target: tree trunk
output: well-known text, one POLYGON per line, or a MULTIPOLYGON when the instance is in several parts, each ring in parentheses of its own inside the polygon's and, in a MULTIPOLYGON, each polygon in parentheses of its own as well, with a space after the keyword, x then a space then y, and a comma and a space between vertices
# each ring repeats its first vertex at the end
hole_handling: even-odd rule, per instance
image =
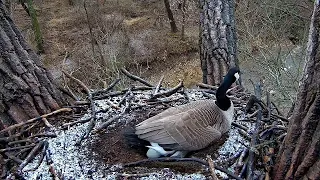
POLYGON ((24 39, 20 31, 19 31, 6 10, 2 0, 0 0, 0 124, 7 125, 14 123, 18 123, 40 115, 41 114, 45 114, 61 107, 59 106, 66 103, 66 102, 53 80, 52 76, 48 73, 37 55, 30 47, 24 39))
POLYGON ((234 13, 234 0, 216 0, 214 1, 200 0, 200 5, 201 9, 200 16, 200 57, 203 74, 203 82, 209 84, 213 85, 218 84, 223 80, 223 77, 227 72, 230 67, 238 66, 236 43, 237 42, 235 26, 234 13))
POLYGON ((167 12, 170 23, 171 29, 171 31, 175 33, 175 32, 179 32, 178 31, 173 15, 173 14, 171 10, 169 0, 164 0, 165 7, 167 12))
POLYGON ((279 151, 274 170, 274 179, 320 179, 320 74, 319 39, 320 17, 320 7, 316 0, 313 14, 311 20, 309 35, 304 73, 299 90, 297 101, 295 106, 286 137, 279 151))

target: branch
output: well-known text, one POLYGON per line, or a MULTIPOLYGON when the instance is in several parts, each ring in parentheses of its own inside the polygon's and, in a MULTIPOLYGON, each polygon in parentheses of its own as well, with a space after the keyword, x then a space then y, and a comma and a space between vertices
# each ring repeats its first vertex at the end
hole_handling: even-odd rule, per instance
POLYGON ((93 92, 92 95, 95 96, 99 94, 108 92, 109 91, 114 88, 115 85, 119 83, 121 79, 119 78, 118 78, 115 80, 105 89, 100 90, 96 91, 93 92))
MULTIPOLYGON (((123 167, 126 167, 139 166, 139 165, 151 162, 195 162, 204 165, 208 167, 209 166, 208 162, 205 161, 201 159, 197 158, 177 158, 168 157, 164 158, 160 158, 146 159, 134 162, 128 163, 123 165, 123 167)), ((239 177, 234 174, 226 169, 215 166, 216 169, 225 173, 230 177, 231 177, 238 180, 242 180, 243 179, 239 177)))
POLYGON ((212 179, 214 180, 218 180, 217 176, 215 172, 214 164, 213 160, 212 160, 210 155, 207 155, 207 159, 209 167, 210 172, 211 172, 212 179))
POLYGON ((36 121, 41 120, 43 119, 61 112, 69 112, 73 110, 70 108, 62 108, 57 110, 56 110, 50 113, 42 115, 42 116, 31 119, 24 122, 23 122, 16 124, 15 124, 4 129, 0 131, 0 134, 4 134, 3 133, 14 129, 22 126, 26 124, 32 123, 36 121))
POLYGON ((197 85, 198 87, 207 89, 216 90, 218 89, 218 86, 214 86, 207 84, 201 83, 197 83, 197 85))
POLYGON ((159 92, 162 82, 164 78, 164 75, 162 75, 159 81, 153 94, 157 94, 159 92))
POLYGON ((178 85, 173 88, 163 92, 159 93, 156 94, 151 97, 151 99, 155 99, 161 97, 166 97, 170 96, 175 93, 180 89, 183 87, 183 81, 180 81, 180 83, 178 85))
MULTIPOLYGON (((255 166, 254 168, 255 155, 255 151, 254 153, 253 148, 258 142, 259 130, 262 118, 262 108, 260 104, 261 103, 259 103, 258 107, 257 120, 254 129, 250 144, 249 155, 247 165, 247 178, 245 179, 253 179, 254 172, 255 166)), ((260 99, 261 97, 261 91, 262 85, 261 83, 257 83, 255 89, 255 94, 256 94, 255 98, 258 102, 262 102, 261 101, 260 99)))
POLYGON ((125 74, 125 75, 133 80, 137 81, 149 87, 154 87, 154 86, 145 80, 143 80, 143 79, 128 72, 125 68, 121 68, 121 72, 125 74))
POLYGON ((83 88, 88 95, 90 92, 89 88, 81 81, 78 79, 74 77, 70 74, 63 70, 61 71, 69 78, 75 82, 83 88))
POLYGON ((20 165, 17 170, 18 174, 21 174, 22 169, 35 157, 40 149, 44 146, 45 142, 46 141, 40 141, 31 151, 26 158, 20 165))

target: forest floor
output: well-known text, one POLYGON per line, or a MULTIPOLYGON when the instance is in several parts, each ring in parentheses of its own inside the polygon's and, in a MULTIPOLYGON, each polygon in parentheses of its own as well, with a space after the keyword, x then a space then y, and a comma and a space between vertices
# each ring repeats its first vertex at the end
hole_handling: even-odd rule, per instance
MULTIPOLYGON (((161 75, 165 75, 164 85, 175 86, 181 78, 187 87, 191 87, 202 80, 197 41, 198 35, 198 26, 195 21, 197 17, 189 17, 186 27, 186 40, 181 40, 180 33, 172 34, 168 23, 162 2, 150 1, 151 6, 141 5, 144 3, 127 3, 129 7, 122 5, 117 11, 108 9, 116 8, 117 4, 112 4, 113 1, 105 1, 105 5, 98 4, 105 7, 102 17, 111 16, 119 16, 121 22, 113 19, 104 23, 108 24, 121 23, 119 27, 115 27, 114 31, 123 32, 121 28, 125 28, 125 32, 129 42, 115 42, 109 46, 114 46, 115 51, 119 51, 124 50, 120 46, 126 43, 129 43, 130 54, 128 57, 125 52, 121 52, 116 56, 120 58, 124 55, 127 59, 124 63, 133 71, 144 77, 152 82, 156 83, 161 75), (133 6, 138 6, 135 10, 133 6)), ((43 36, 45 52, 41 54, 44 63, 52 72, 56 78, 61 78, 61 73, 59 71, 62 66, 67 66, 63 63, 66 51, 70 54, 71 66, 70 71, 77 73, 86 70, 79 61, 86 61, 90 62, 90 57, 85 56, 88 60, 82 59, 84 56, 82 51, 90 51, 90 35, 85 13, 81 4, 76 3, 72 6, 66 1, 45 0, 45 2, 39 1, 35 1, 37 11, 43 36)), ((31 21, 27 14, 21 6, 16 4, 14 10, 14 19, 29 42, 33 45, 35 44, 33 40, 31 21)), ((85 78, 92 81, 96 79, 94 74, 87 74, 85 78)), ((88 4, 88 9, 89 13, 95 10, 96 6, 88 4)), ((91 14, 90 21, 94 22, 96 17, 96 14, 91 14)), ((106 32, 105 36, 110 36, 110 38, 118 38, 106 32)), ((105 56, 110 56, 107 51, 105 56)), ((103 47, 105 51, 109 47, 103 47)), ((86 82, 82 77, 78 78, 86 82)), ((179 20, 177 22, 179 26, 179 20)))

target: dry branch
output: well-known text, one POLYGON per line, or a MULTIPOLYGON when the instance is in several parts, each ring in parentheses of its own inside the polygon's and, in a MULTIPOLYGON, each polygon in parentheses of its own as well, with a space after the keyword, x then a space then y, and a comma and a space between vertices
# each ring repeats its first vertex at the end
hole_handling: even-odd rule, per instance
POLYGON ((37 154, 40 149, 44 146, 45 142, 46 141, 40 141, 31 151, 26 158, 20 165, 17 170, 18 174, 21 174, 22 170, 30 161, 34 159, 34 158, 37 154))
POLYGON ((89 118, 77 120, 77 121, 66 123, 62 125, 62 128, 66 128, 70 126, 72 126, 78 123, 85 123, 90 121, 91 119, 91 117, 89 117, 89 118))
POLYGON ((212 160, 210 155, 207 155, 207 160, 209 167, 210 172, 213 179, 214 180, 218 180, 218 178, 215 172, 215 169, 213 160, 212 160))
POLYGON ((162 82, 164 78, 164 75, 162 75, 157 85, 155 90, 154 90, 153 94, 157 94, 159 92, 162 82))
POLYGON ((17 163, 20 164, 24 161, 19 158, 13 155, 8 152, 3 153, 10 159, 11 159, 17 163))
MULTIPOLYGON (((125 167, 139 166, 140 165, 152 162, 194 162, 199 163, 208 167, 209 165, 207 161, 197 158, 178 158, 166 157, 164 158, 158 158, 146 159, 139 161, 129 163, 122 165, 125 167)), ((215 166, 216 169, 225 173, 230 177, 231 177, 238 180, 242 180, 242 178, 240 178, 231 172, 226 169, 222 168, 218 166, 215 166)))
POLYGON ((235 122, 232 122, 232 124, 230 124, 245 131, 248 131, 248 128, 242 125, 235 122))
POLYGON ((29 170, 25 170, 28 171, 34 171, 39 168, 39 167, 43 161, 44 158, 46 154, 47 148, 48 150, 49 143, 46 141, 44 141, 43 147, 41 152, 39 160, 37 164, 38 165, 33 168, 29 170))
POLYGON ((0 131, 0 134, 4 134, 2 133, 7 132, 9 131, 22 126, 26 124, 32 123, 39 120, 42 120, 42 118, 46 118, 50 116, 54 115, 61 112, 69 112, 73 110, 70 108, 62 108, 60 109, 59 109, 50 113, 46 114, 43 115, 39 117, 33 118, 24 122, 23 122, 16 124, 15 124, 4 129, 0 131))
MULTIPOLYGON (((258 142, 259 130, 262 118, 262 108, 261 103, 259 103, 258 108, 257 119, 256 123, 254 127, 253 136, 252 134, 251 140, 249 152, 249 155, 247 165, 247 179, 253 179, 254 172, 255 168, 254 161, 255 163, 255 151, 254 153, 253 148, 258 142)), ((261 87, 262 85, 259 83, 257 83, 255 89, 255 93, 256 95, 254 99, 257 101, 261 102, 261 96, 262 92, 261 87)))
POLYGON ((121 79, 119 78, 118 78, 112 82, 107 88, 100 90, 99 90, 92 92, 92 95, 95 96, 99 94, 106 93, 110 91, 112 89, 119 83, 121 79))
POLYGON ((78 79, 74 77, 70 74, 63 70, 61 71, 69 78, 75 82, 83 88, 87 94, 91 92, 90 91, 88 87, 81 81, 78 79))
POLYGON ((31 148, 37 145, 33 144, 30 144, 30 145, 21 146, 15 147, 10 148, 0 149, 0 153, 4 152, 17 150, 27 148, 31 148))
POLYGON ((207 89, 216 90, 218 89, 218 86, 214 86, 207 84, 201 83, 197 83, 197 85, 198 87, 207 89))
POLYGON ((128 72, 125 68, 121 68, 121 72, 125 74, 125 75, 133 80, 137 81, 149 87, 154 87, 154 86, 145 80, 128 72))
POLYGON ((151 99, 155 99, 161 97, 166 97, 170 96, 175 93, 179 91, 183 86, 183 81, 179 81, 181 82, 176 86, 173 88, 166 91, 155 94, 151 97, 151 99))

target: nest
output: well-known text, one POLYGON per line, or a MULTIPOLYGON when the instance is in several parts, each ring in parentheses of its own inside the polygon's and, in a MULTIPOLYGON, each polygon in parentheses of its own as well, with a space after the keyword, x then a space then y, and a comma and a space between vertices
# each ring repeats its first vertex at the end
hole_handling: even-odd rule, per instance
POLYGON ((252 95, 240 86, 235 86, 228 91, 228 95, 235 105, 235 119, 229 132, 217 142, 202 150, 189 154, 187 158, 168 158, 146 159, 144 152, 126 146, 122 136, 124 128, 134 125, 170 107, 175 106, 202 99, 215 99, 215 92, 217 87, 204 84, 198 84, 199 89, 185 89, 181 81, 175 88, 161 88, 162 77, 156 87, 141 78, 133 75, 122 68, 123 73, 133 80, 143 84, 144 86, 132 86, 119 91, 113 91, 114 86, 121 80, 116 80, 105 90, 91 91, 82 83, 66 73, 72 79, 79 83, 87 93, 86 101, 78 101, 73 107, 66 107, 45 115, 17 124, 8 127, 0 131, 1 139, 0 160, 2 164, 2 178, 49 179, 97 179, 101 178, 112 179, 124 178, 135 179, 203 179, 214 178, 255 179, 269 176, 276 153, 286 133, 288 121, 271 102, 267 93, 267 103, 261 102, 261 87, 257 86, 257 96, 252 95))

